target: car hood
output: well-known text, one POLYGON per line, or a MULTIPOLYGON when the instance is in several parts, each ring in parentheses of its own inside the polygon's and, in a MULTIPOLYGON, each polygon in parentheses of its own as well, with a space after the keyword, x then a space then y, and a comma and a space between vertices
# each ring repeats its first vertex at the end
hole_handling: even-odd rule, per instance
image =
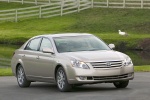
POLYGON ((62 53, 63 56, 66 56, 70 58, 74 58, 81 61, 87 62, 91 62, 106 61, 110 61, 123 60, 126 58, 124 57, 128 55, 123 54, 123 53, 111 50, 102 50, 100 51, 90 51, 76 52, 72 52, 62 53))

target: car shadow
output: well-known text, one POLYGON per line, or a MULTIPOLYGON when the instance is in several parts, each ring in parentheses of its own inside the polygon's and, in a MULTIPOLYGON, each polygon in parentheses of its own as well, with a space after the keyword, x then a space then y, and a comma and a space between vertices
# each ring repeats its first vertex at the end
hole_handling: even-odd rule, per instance
MULTIPOLYGON (((108 85, 95 84, 97 85, 85 85, 81 86, 73 87, 71 91, 70 90, 71 93, 76 92, 80 93, 81 92, 89 92, 100 91, 104 91, 102 92, 107 91, 117 91, 124 90, 128 90, 131 88, 125 88, 121 89, 123 88, 120 89, 116 88, 112 85, 106 84, 108 85)), ((52 92, 59 92, 58 88, 57 88, 56 84, 44 83, 37 83, 39 84, 35 83, 33 84, 31 84, 30 88, 38 90, 39 89, 44 92, 44 91, 47 92, 45 91, 52 92)))
POLYGON ((123 90, 127 90, 131 88, 121 88, 119 89, 112 86, 99 86, 101 85, 97 86, 99 85, 95 86, 89 85, 91 86, 87 85, 89 86, 82 86, 73 88, 73 91, 71 92, 86 92, 99 91, 104 91, 102 92, 107 91, 114 91, 123 90))

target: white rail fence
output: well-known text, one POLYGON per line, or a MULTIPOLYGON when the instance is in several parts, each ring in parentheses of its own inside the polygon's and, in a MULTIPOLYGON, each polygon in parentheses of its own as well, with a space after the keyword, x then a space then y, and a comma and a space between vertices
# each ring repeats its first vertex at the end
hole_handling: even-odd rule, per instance
MULTIPOLYGON (((96 7, 102 7, 107 8, 105 7, 114 8, 146 8, 150 9, 150 0, 90 0, 93 6, 96 7)), ((58 2, 60 2, 63 0, 0 0, 0 1, 4 1, 9 3, 10 2, 15 2, 24 4, 25 3, 36 4, 34 5, 42 4, 46 4, 58 2)), ((88 0, 83 0, 86 1, 90 1, 88 0)), ((66 0, 69 1, 71 0, 66 0)))
POLYGON ((47 18, 55 16, 61 16, 63 15, 72 13, 81 11, 82 10, 95 7, 113 8, 135 8, 146 9, 150 9, 150 0, 27 0, 4 0, 2 1, 13 2, 18 2, 23 4, 24 3, 35 3, 37 6, 30 7, 24 8, 15 9, 7 10, 0 10, 0 20, 4 21, 9 20, 17 22, 19 20, 27 18, 32 18, 30 17, 37 18, 47 18), (38 4, 44 4, 42 5, 37 5, 38 4))
POLYGON ((45 4, 48 4, 49 3, 61 1, 62 0, 0 0, 1 1, 11 3, 9 2, 14 2, 23 4, 26 3, 38 5, 39 4, 43 4, 41 5, 45 4))
POLYGON ((111 8, 141 8, 144 9, 142 8, 146 9, 150 9, 150 0, 97 0, 96 2, 96 0, 93 2, 94 4, 93 3, 94 7, 98 7, 111 8))
POLYGON ((78 12, 85 9, 91 8, 91 1, 87 0, 62 0, 61 2, 57 2, 43 5, 36 6, 24 8, 14 9, 8 10, 4 10, 0 11, 0 20, 14 20, 16 22, 20 19, 33 17, 38 18, 47 18, 55 16, 60 16, 71 13, 78 12))

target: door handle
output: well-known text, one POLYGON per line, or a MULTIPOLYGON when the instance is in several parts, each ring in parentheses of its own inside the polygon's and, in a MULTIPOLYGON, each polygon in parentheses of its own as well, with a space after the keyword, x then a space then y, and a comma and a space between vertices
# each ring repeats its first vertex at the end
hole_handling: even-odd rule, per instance
POLYGON ((39 55, 38 57, 35 58, 38 59, 39 59, 39 55))
POLYGON ((22 55, 22 57, 25 57, 25 55, 22 55))

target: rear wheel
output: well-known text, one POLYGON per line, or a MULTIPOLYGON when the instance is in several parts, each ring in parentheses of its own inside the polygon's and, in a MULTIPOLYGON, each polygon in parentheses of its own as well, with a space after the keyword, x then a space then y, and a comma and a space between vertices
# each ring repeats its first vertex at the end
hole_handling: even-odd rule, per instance
POLYGON ((61 67, 59 68, 58 69, 56 75, 56 80, 58 89, 62 92, 66 92, 71 90, 72 87, 71 86, 68 82, 67 79, 64 69, 61 67))
POLYGON ((31 82, 26 79, 26 76, 23 68, 20 64, 17 69, 17 81, 19 86, 22 87, 29 87, 31 83, 31 82))
POLYGON ((129 80, 127 81, 121 81, 115 82, 113 83, 116 88, 126 88, 128 86, 129 82, 129 80))

